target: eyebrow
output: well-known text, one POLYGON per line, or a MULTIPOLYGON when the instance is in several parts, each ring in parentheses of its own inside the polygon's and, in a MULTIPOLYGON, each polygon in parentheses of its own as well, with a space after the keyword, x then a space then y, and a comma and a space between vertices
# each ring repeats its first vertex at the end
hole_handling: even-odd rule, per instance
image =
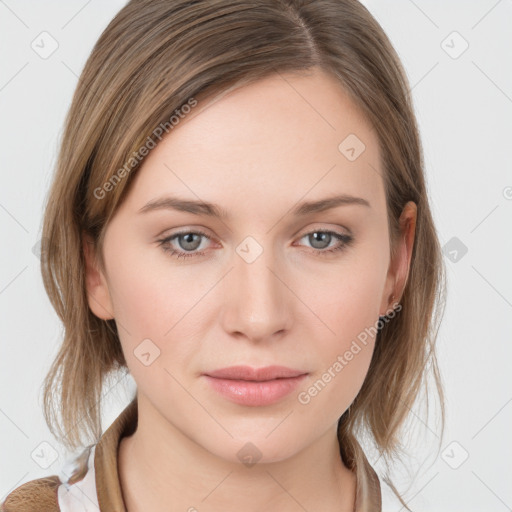
MULTIPOLYGON (((197 215, 203 215, 227 220, 230 217, 227 211, 223 209, 219 206, 209 202, 184 199, 176 197, 166 196, 149 201, 146 205, 139 209, 139 213, 143 213, 165 209, 169 209, 191 213, 197 215)), ((371 208, 370 204, 366 199, 346 194, 342 194, 315 201, 304 202, 295 207, 291 213, 295 216, 304 216, 312 213, 321 212, 341 206, 350 205, 361 205, 371 208)))

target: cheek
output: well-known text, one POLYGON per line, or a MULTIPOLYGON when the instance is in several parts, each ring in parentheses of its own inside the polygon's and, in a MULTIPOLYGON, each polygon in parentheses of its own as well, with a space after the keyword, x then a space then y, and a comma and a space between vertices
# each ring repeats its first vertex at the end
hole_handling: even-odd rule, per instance
POLYGON ((365 332, 378 321, 380 304, 386 277, 385 262, 380 262, 361 252, 342 263, 336 272, 331 271, 322 278, 323 285, 319 288, 319 280, 316 281, 316 288, 313 282, 309 283, 309 290, 316 289, 317 291, 307 296, 308 304, 314 312, 318 312, 318 318, 324 323, 325 339, 327 344, 333 350, 347 350, 351 340, 357 338, 359 334, 365 332))
MULTIPOLYGON (((143 245, 140 241, 131 243, 125 240, 124 248, 120 245, 116 245, 116 250, 111 252, 111 263, 109 271, 111 278, 109 282, 116 320, 124 323, 129 332, 144 336, 151 334, 161 339, 186 313, 195 297, 201 297, 201 287, 190 271, 179 270, 161 248, 143 245)), ((111 244, 113 250, 116 241, 114 239, 111 244)))
POLYGON ((347 409, 357 395, 366 377, 373 353, 379 315, 379 306, 385 280, 385 261, 380 262, 360 252, 355 259, 346 260, 346 265, 340 266, 339 272, 331 273, 323 288, 324 293, 310 294, 308 298, 311 310, 319 312, 317 317, 321 320, 323 336, 316 336, 317 344, 317 352, 322 362, 318 371, 302 390, 304 394, 299 398, 299 402, 305 404, 316 401, 320 410, 329 410, 328 404, 336 404, 333 410, 337 412, 331 419, 338 417, 347 409))
POLYGON ((154 335, 162 331, 166 322, 163 316, 163 312, 173 312, 173 295, 165 292, 163 282, 155 268, 145 264, 135 255, 131 255, 118 264, 112 273, 112 281, 111 292, 116 322, 120 323, 131 336, 136 337, 154 335))
POLYGON ((192 264, 179 269, 171 262, 167 261, 167 256, 156 249, 151 250, 126 247, 123 251, 118 244, 118 250, 111 253, 111 263, 108 273, 110 277, 109 282, 115 317, 122 346, 128 366, 137 381, 138 374, 144 379, 157 372, 149 372, 143 363, 155 359, 151 366, 152 370, 158 367, 167 368, 185 367, 189 362, 191 355, 190 343, 176 343, 175 340, 194 340, 199 325, 198 314, 205 324, 205 318, 209 315, 204 306, 206 302, 200 303, 210 287, 211 276, 200 277, 192 264))
POLYGON ((367 292, 360 289, 358 297, 337 295, 336 307, 329 310, 324 309, 324 318, 335 334, 329 333, 325 336, 317 336, 317 353, 321 362, 318 369, 301 389, 297 398, 299 403, 306 406, 310 404, 320 414, 327 416, 325 420, 330 423, 337 421, 355 399, 366 377, 373 353, 376 333, 376 321, 369 312, 368 301, 371 301, 375 290, 371 294, 371 288, 367 292))
POLYGON ((159 269, 142 261, 133 254, 127 258, 112 272, 115 285, 112 297, 120 341, 128 369, 141 391, 148 396, 166 392, 173 381, 165 370, 170 367, 169 361, 173 361, 179 365, 184 364, 181 360, 186 355, 180 355, 181 345, 169 343, 183 325, 179 321, 183 315, 182 292, 166 282, 159 269))

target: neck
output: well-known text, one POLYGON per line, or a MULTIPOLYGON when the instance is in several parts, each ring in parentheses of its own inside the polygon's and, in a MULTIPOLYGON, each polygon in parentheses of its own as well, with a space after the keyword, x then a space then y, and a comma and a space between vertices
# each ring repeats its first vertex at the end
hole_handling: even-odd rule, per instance
POLYGON ((139 393, 137 429, 132 435, 121 440, 119 448, 119 474, 123 496, 128 512, 148 511, 176 511, 199 512, 206 510, 222 510, 226 512, 245 510, 278 510, 282 512, 295 512, 299 510, 334 512, 354 512, 356 476, 344 465, 341 459, 335 425, 313 443, 287 459, 276 462, 246 465, 225 460, 213 454, 195 442, 161 416, 143 396, 139 393))

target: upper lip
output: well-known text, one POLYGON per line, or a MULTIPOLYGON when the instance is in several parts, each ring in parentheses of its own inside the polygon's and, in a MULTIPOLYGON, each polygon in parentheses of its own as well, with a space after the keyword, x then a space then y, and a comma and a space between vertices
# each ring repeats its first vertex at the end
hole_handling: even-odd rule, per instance
POLYGON ((219 369, 205 373, 205 375, 216 378, 236 380, 266 381, 281 378, 291 378, 306 374, 307 372, 282 366, 274 365, 260 368, 253 368, 249 366, 233 366, 219 369))

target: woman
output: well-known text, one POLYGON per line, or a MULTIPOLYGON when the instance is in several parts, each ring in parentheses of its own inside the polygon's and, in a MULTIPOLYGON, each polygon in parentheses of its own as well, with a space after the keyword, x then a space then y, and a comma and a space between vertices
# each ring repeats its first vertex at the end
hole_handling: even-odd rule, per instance
POLYGON ((420 142, 405 73, 387 37, 368 11, 355 0, 247 0, 185 1, 130 1, 103 32, 84 68, 67 119, 57 169, 45 211, 42 250, 42 271, 46 290, 65 327, 64 341, 45 383, 45 415, 52 431, 69 449, 87 445, 71 467, 59 474, 25 483, 6 497, 1 510, 109 511, 172 510, 381 511, 380 481, 358 441, 367 432, 385 461, 400 451, 400 430, 431 368, 444 412, 434 347, 444 289, 442 258, 426 190, 420 142), (130 372, 137 386, 136 397, 102 435, 99 401, 106 377, 119 370, 130 372))

